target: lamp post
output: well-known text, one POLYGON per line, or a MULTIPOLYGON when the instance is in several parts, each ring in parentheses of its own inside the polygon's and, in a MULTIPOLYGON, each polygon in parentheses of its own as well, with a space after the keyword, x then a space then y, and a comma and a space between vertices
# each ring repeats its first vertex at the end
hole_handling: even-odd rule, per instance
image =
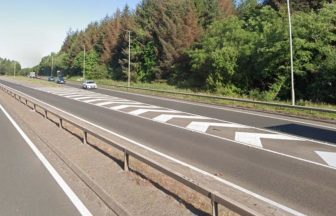
POLYGON ((52 78, 53 74, 53 54, 51 54, 51 75, 50 75, 52 78))
POLYGON ((83 80, 85 80, 85 64, 86 52, 85 43, 83 46, 84 50, 84 54, 83 65, 83 80))
POLYGON ((130 33, 132 32, 128 31, 129 41, 129 48, 128 63, 128 87, 130 87, 130 62, 131 48, 131 38, 130 33))
POLYGON ((291 92, 292 106, 296 105, 295 104, 295 96, 294 81, 294 77, 293 60, 293 47, 292 34, 292 30, 291 17, 290 4, 289 0, 287 0, 288 14, 289 29, 290 41, 290 54, 291 72, 291 92))
POLYGON ((14 78, 16 75, 16 62, 14 62, 14 78))
POLYGON ((120 29, 126 32, 128 32, 128 87, 130 87, 131 76, 130 71, 131 54, 131 32, 130 30, 120 29))

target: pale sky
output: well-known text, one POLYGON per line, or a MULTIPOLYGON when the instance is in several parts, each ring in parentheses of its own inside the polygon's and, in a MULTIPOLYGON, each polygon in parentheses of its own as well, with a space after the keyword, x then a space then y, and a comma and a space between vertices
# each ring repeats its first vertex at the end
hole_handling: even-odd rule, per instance
POLYGON ((58 52, 60 49, 68 31, 71 27, 74 30, 79 29, 83 29, 91 22, 100 20, 107 15, 112 15, 118 8, 122 9, 127 3, 133 10, 140 0, 53 0, 55 1, 47 0, 0 0, 0 57, 9 59, 19 61, 22 67, 31 67, 37 65, 40 61, 42 57, 54 52, 58 52))

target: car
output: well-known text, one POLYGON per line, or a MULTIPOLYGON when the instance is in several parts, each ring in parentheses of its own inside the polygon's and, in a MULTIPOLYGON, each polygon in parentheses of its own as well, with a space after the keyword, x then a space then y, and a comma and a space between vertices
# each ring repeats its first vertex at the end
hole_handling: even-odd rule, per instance
POLYGON ((96 89, 97 87, 97 85, 94 81, 90 80, 86 80, 82 85, 83 88, 86 89, 96 89))
POLYGON ((55 81, 56 83, 61 84, 65 84, 65 82, 64 77, 58 77, 55 81))
POLYGON ((54 77, 53 76, 49 76, 48 79, 48 81, 55 81, 54 77))

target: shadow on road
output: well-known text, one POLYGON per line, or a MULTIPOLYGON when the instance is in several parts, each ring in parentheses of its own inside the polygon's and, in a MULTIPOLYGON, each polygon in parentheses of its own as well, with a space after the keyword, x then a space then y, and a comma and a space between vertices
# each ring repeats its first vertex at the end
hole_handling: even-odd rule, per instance
POLYGON ((335 145, 336 147, 336 130, 318 128, 310 126, 301 125, 295 124, 286 124, 284 125, 274 126, 266 128, 276 131, 283 132, 284 132, 288 134, 305 137, 305 138, 312 139, 325 142, 328 142, 335 145))

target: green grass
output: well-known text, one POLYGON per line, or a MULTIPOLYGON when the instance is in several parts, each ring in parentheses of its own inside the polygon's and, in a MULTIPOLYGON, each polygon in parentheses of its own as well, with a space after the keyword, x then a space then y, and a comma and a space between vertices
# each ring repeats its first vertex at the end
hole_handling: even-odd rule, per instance
POLYGON ((39 85, 53 87, 59 87, 59 84, 57 84, 54 82, 48 82, 44 80, 40 79, 34 79, 23 76, 15 76, 17 77, 9 76, 5 76, 6 79, 15 81, 26 82, 24 83, 39 85))
MULTIPOLYGON (((160 92, 156 92, 147 90, 127 88, 127 82, 110 80, 105 79, 103 80, 95 80, 98 85, 102 85, 107 88, 110 88, 122 90, 130 92, 148 94, 146 95, 162 96, 170 98, 173 98, 196 102, 226 106, 243 108, 244 109, 249 109, 268 112, 275 113, 304 117, 327 120, 336 120, 336 114, 332 113, 328 113, 316 111, 304 110, 299 109, 295 108, 288 108, 266 105, 254 104, 245 102, 241 102, 225 100, 221 99, 203 97, 196 95, 199 94, 213 96, 223 96, 225 95, 214 94, 204 91, 200 91, 196 92, 189 89, 183 89, 172 86, 165 83, 131 83, 131 87, 152 89, 153 90, 158 90, 169 91, 178 93, 182 93, 197 94, 195 95, 181 95, 172 93, 160 92)), ((320 103, 314 103, 307 101, 300 101, 298 105, 327 109, 336 110, 336 105, 320 103)), ((81 77, 73 77, 67 80, 78 81, 82 81, 81 77)), ((290 102, 288 101, 271 101, 275 103, 288 104, 289 106, 290 102)), ((245 97, 240 97, 237 99, 248 99, 253 100, 253 98, 245 97)), ((229 95, 224 97, 230 97, 229 95)))

